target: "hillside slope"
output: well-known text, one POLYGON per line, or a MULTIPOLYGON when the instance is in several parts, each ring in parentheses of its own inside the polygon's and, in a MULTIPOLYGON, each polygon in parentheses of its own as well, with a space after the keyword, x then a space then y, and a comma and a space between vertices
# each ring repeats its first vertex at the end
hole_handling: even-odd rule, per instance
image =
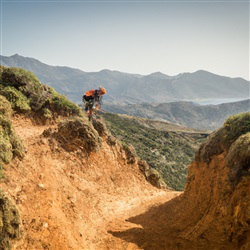
MULTIPOLYGON (((106 244, 105 239, 107 235, 107 223, 114 218, 137 206, 149 206, 157 200, 163 198, 170 199, 180 193, 174 192, 166 192, 153 187, 146 179, 144 174, 139 167, 139 159, 129 148, 125 148, 112 136, 101 121, 95 120, 93 124, 88 121, 87 116, 74 104, 48 87, 40 83, 34 75, 22 69, 9 68, 1 67, 0 98, 1 102, 0 111, 0 162, 2 178, 0 185, 0 248, 5 250, 13 248, 20 249, 98 249, 98 244, 106 244)), ((119 244, 117 239, 113 245, 119 244)))
MULTIPOLYGON (((150 204, 150 200, 164 197, 170 199, 179 193, 161 191, 152 187, 145 179, 136 163, 127 165, 125 153, 118 144, 111 146, 104 140, 99 149, 88 154, 78 149, 64 149, 55 138, 43 136, 43 131, 48 136, 49 131, 55 132, 57 126, 34 126, 29 119, 17 118, 13 121, 16 131, 20 136, 26 148, 27 152, 23 160, 15 158, 9 165, 5 167, 4 178, 0 186, 13 198, 20 212, 24 231, 22 240, 16 245, 16 249, 96 249, 97 244, 101 244, 106 234, 106 225, 109 221, 132 208, 144 204, 150 204)), ((63 145, 72 146, 72 140, 63 145)), ((65 138, 69 138, 64 132, 65 138)))
POLYGON ((183 191, 185 186, 187 175, 187 167, 193 160, 196 152, 199 146, 210 133, 195 130, 181 126, 169 123, 140 118, 138 117, 105 113, 104 115, 107 126, 113 135, 121 140, 124 144, 131 145, 135 148, 136 152, 141 159, 146 161, 149 165, 151 170, 158 170, 154 175, 159 175, 168 186, 175 190, 183 191))
POLYGON ((70 144, 61 144, 54 135, 60 135, 55 127, 41 126, 33 126, 28 119, 18 118, 13 121, 17 132, 23 140, 28 152, 22 161, 16 158, 7 166, 4 172, 5 177, 1 185, 9 194, 16 203, 21 215, 23 226, 23 238, 15 244, 16 249, 148 249, 233 249, 248 249, 250 244, 249 219, 249 209, 250 205, 249 194, 250 187, 249 164, 249 114, 235 117, 225 123, 224 127, 215 133, 211 137, 200 149, 196 156, 196 160, 189 168, 189 177, 184 194, 180 196, 178 192, 164 191, 152 188, 145 180, 135 164, 127 164, 125 153, 116 145, 110 146, 105 140, 97 151, 91 152, 88 156, 80 150, 71 151, 72 139, 70 144), (68 149, 62 146, 70 145, 68 149))
POLYGON ((216 105, 199 105, 192 102, 179 102, 163 103, 159 104, 153 103, 123 104, 115 104, 105 103, 105 110, 109 112, 124 114, 146 118, 156 120, 160 120, 196 129, 204 130, 208 130, 212 131, 217 129, 222 126, 225 120, 230 116, 237 113, 246 112, 250 111, 250 99, 242 101, 222 104, 216 105))
POLYGON ((123 240, 137 245, 139 249, 179 249, 183 250, 188 249, 195 249, 204 250, 215 249, 222 250, 224 249, 233 250, 237 249, 242 250, 250 249, 250 154, 249 148, 250 138, 250 112, 243 114, 239 114, 229 118, 225 123, 223 127, 211 135, 211 137, 200 147, 195 160, 189 167, 187 184, 184 193, 180 196, 163 204, 156 205, 144 213, 126 217, 122 224, 115 220, 111 224, 111 235, 123 240))

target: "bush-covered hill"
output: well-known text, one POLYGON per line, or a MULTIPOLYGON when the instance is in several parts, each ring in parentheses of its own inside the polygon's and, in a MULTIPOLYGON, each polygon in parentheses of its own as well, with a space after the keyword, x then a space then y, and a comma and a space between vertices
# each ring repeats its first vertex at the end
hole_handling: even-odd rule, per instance
POLYGON ((67 99, 66 97, 59 94, 52 88, 48 86, 41 83, 34 74, 28 71, 21 68, 8 68, 1 66, 0 85, 0 95, 5 96, 10 103, 14 111, 21 113, 31 114, 31 117, 42 119, 41 123, 45 120, 50 120, 59 116, 80 115, 81 111, 79 107, 67 99))
POLYGON ((156 169, 160 174, 167 185, 176 190, 183 190, 186 182, 187 172, 187 168, 194 158, 195 152, 200 144, 206 138, 208 134, 185 128, 177 125, 135 117, 131 117, 123 115, 119 115, 110 113, 105 113, 105 119, 108 127, 111 132, 122 141, 127 144, 132 144, 140 158, 147 161, 151 168, 156 169))
POLYGON ((114 105, 111 103, 105 103, 105 110, 108 112, 123 114, 156 120, 160 120, 169 122, 196 129, 213 131, 221 127, 226 119, 230 116, 237 113, 246 112, 250 111, 250 99, 247 100, 216 105, 199 105, 192 102, 176 102, 156 104, 157 103, 150 103, 124 104, 118 104, 114 105))
MULTIPOLYGON (((3 166, 6 166, 16 157, 23 159, 26 153, 26 149, 22 141, 15 131, 12 121, 13 116, 22 115, 27 117, 37 124, 53 123, 55 119, 60 117, 77 116, 83 118, 81 109, 65 97, 59 94, 51 88, 39 82, 39 81, 34 74, 21 68, 9 68, 0 66, 0 178, 2 178, 2 172, 3 166)), ((11 249, 11 241, 19 239, 22 233, 20 216, 15 204, 9 196, 0 187, 0 249, 11 249)))
POLYGON ((22 158, 25 150, 20 139, 12 128, 11 117, 13 113, 24 114, 34 120, 34 122, 42 124, 52 121, 60 116, 70 116, 74 115, 78 116, 82 116, 80 108, 65 97, 59 94, 52 88, 40 83, 36 76, 32 73, 21 68, 9 68, 0 66, 0 139, 1 137, 0 146, 0 167, 4 161, 4 163, 9 163, 13 157, 17 156, 22 158))
MULTIPOLYGON (((0 249, 9 250, 13 248, 22 249, 89 249, 96 245, 101 233, 106 236, 106 224, 117 210, 119 215, 128 209, 137 198, 144 196, 146 200, 155 192, 155 197, 165 192, 155 188, 146 181, 145 174, 140 170, 139 160, 130 147, 124 147, 110 134, 102 120, 95 120, 91 123, 84 112, 76 105, 57 93, 51 88, 39 82, 35 75, 23 69, 1 67, 0 84, 0 163, 3 175, 0 184, 0 249), (63 233, 61 228, 66 228, 63 233)), ((95 249, 105 249, 99 247, 95 249)))

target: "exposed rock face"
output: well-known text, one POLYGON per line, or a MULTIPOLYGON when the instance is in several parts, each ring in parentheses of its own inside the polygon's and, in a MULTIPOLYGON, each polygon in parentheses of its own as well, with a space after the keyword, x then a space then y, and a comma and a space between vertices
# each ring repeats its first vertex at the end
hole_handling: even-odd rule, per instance
POLYGON ((187 206, 188 210, 193 214, 193 226, 188 228, 184 234, 186 239, 198 238, 226 246, 232 249, 250 249, 250 113, 246 113, 233 116, 227 120, 223 127, 213 134, 209 140, 201 147, 196 157, 196 161, 190 165, 188 179, 184 195, 184 202, 187 206))
POLYGON ((55 139, 59 142, 59 146, 70 152, 71 151, 81 150, 88 153, 98 148, 98 147, 100 143, 100 137, 99 139, 98 134, 92 127, 91 129, 90 124, 88 124, 84 123, 80 118, 74 118, 76 119, 69 120, 59 123, 58 128, 54 130, 46 130, 43 134, 47 137, 51 136, 51 137, 55 139))
POLYGON ((188 180, 183 195, 159 205, 153 207, 144 213, 131 217, 126 220, 130 223, 140 225, 140 228, 136 227, 126 229, 115 227, 112 231, 112 235, 125 241, 135 243, 140 249, 183 250, 191 249, 208 250, 212 249, 221 250, 243 250, 250 249, 250 176, 249 172, 250 162, 250 113, 236 115, 229 118, 225 123, 223 127, 210 136, 210 138, 200 147, 195 160, 189 167, 188 180))
MULTIPOLYGON (((151 169, 146 161, 140 160, 138 156, 134 147, 130 144, 126 145, 120 145, 124 151, 126 156, 127 162, 127 164, 138 164, 138 166, 140 170, 144 175, 147 181, 150 183, 154 186, 160 189, 170 189, 162 179, 157 170, 151 169)), ((96 131, 98 132, 99 136, 103 137, 110 146, 118 144, 120 144, 117 139, 113 136, 112 136, 110 132, 107 128, 104 120, 100 117, 97 118, 99 119, 93 119, 93 125, 96 131)))
MULTIPOLYGON (((13 123, 16 130, 28 150, 23 160, 16 158, 7 165, 4 171, 4 178, 0 184, 3 189, 7 191, 19 208, 23 226, 24 234, 15 249, 106 249, 107 223, 114 218, 118 217, 135 206, 146 203, 151 199, 160 196, 165 195, 165 191, 157 189, 148 183, 139 168, 136 156, 132 157, 135 161, 131 162, 122 146, 106 133, 105 126, 99 125, 98 133, 90 123, 81 122, 77 119, 68 121, 52 126, 34 126, 30 120, 18 117, 13 123), (103 247, 98 247, 99 243, 103 247)), ((115 245, 109 249, 118 249, 115 245)))

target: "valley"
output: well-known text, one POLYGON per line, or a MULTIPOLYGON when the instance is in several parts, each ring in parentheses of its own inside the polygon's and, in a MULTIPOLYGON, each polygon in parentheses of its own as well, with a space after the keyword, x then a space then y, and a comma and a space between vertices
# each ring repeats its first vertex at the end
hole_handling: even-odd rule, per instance
POLYGON ((117 103, 115 104, 109 103, 104 102, 104 107, 107 112, 111 112, 120 114, 124 114, 132 116, 136 116, 149 119, 156 120, 164 122, 172 123, 191 128, 198 130, 208 131, 212 132, 222 126, 225 120, 231 115, 243 112, 250 112, 250 99, 245 100, 231 103, 226 103, 215 105, 202 105, 196 104, 192 102, 186 102, 178 101, 180 102, 160 103, 148 103, 126 104, 121 104, 117 103))
POLYGON ((105 113, 104 117, 108 127, 112 134, 124 143, 133 146, 140 159, 144 160, 149 164, 150 168, 154 173, 155 175, 159 175, 159 178, 166 183, 167 187, 179 191, 183 191, 185 186, 187 175, 187 167, 194 159, 195 153, 200 145, 208 137, 209 133, 205 131, 201 131, 180 126, 175 124, 152 120, 133 116, 112 114, 113 113, 105 113))

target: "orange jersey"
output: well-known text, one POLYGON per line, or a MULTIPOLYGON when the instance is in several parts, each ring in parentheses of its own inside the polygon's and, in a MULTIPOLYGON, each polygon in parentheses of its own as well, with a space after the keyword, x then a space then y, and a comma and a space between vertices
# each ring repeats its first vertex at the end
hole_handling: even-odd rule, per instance
POLYGON ((93 96, 94 97, 95 90, 90 90, 84 93, 86 94, 83 95, 89 96, 93 96))

